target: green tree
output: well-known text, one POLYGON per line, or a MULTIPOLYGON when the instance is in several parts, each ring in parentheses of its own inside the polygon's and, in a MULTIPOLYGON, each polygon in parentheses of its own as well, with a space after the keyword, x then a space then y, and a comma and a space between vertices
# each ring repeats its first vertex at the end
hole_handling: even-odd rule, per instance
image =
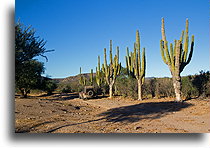
POLYGON ((197 95, 200 96, 206 97, 208 89, 209 77, 210 74, 209 71, 205 72, 204 71, 200 71, 200 74, 199 75, 195 75, 192 81, 193 87, 194 85, 197 89, 199 94, 197 95))
POLYGON ((51 95, 53 91, 57 88, 57 85, 52 79, 44 77, 43 76, 42 80, 41 84, 42 83, 41 85, 42 89, 41 87, 42 90, 47 92, 47 95, 51 95))
POLYGON ((185 76, 181 78, 182 84, 182 94, 186 99, 190 99, 192 97, 198 96, 198 91, 195 86, 194 86, 192 82, 193 81, 193 77, 195 76, 185 76))
POLYGON ((18 88, 24 98, 26 98, 31 89, 35 89, 39 88, 41 83, 42 77, 41 75, 44 71, 44 67, 43 63, 39 62, 36 60, 29 60, 31 61, 26 61, 20 65, 17 66, 19 66, 18 73, 18 79, 17 76, 15 81, 16 85, 16 88, 18 88))
POLYGON ((35 36, 35 30, 30 27, 32 26, 26 27, 22 24, 19 21, 15 26, 15 80, 16 88, 19 89, 23 96, 23 97, 27 97, 27 95, 30 91, 30 89, 37 88, 40 83, 42 77, 41 76, 44 72, 44 64, 36 60, 35 57, 40 56, 41 56, 47 59, 47 57, 43 54, 47 52, 54 51, 52 50, 47 50, 45 47, 46 41, 38 36, 35 36))

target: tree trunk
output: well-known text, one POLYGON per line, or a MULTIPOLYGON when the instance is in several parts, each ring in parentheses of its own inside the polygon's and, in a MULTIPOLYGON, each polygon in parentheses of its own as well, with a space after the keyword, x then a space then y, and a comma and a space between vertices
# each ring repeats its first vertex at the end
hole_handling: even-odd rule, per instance
POLYGON ((206 98, 207 96, 205 92, 205 89, 204 92, 200 95, 198 96, 202 98, 206 98))
POLYGON ((174 77, 173 78, 173 84, 175 92, 176 97, 175 101, 177 102, 181 102, 182 101, 181 94, 181 78, 179 74, 178 76, 174 77))
POLYGON ((113 96, 113 87, 115 83, 115 80, 112 80, 109 84, 109 98, 112 98, 113 96))
POLYGON ((23 89, 20 89, 22 97, 25 98, 27 98, 27 94, 29 93, 29 89, 27 92, 26 89, 22 88, 23 89))
POLYGON ((113 94, 113 85, 111 83, 109 86, 109 98, 112 98, 113 94))
POLYGON ((140 78, 138 81, 138 100, 142 101, 142 83, 140 78))
POLYGON ((114 94, 115 96, 118 95, 117 88, 115 84, 114 86, 114 94))

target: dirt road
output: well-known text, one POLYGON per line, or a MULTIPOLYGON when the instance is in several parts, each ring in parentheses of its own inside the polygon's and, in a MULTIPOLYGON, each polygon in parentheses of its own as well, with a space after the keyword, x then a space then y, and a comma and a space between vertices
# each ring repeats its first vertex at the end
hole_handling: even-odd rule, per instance
POLYGON ((77 95, 73 94, 55 94, 51 96, 35 96, 24 99, 16 97, 15 102, 15 132, 42 133, 205 133, 210 132, 210 106, 209 99, 197 99, 189 100, 183 103, 174 103, 172 99, 151 99, 140 101, 134 100, 127 98, 117 97, 110 99, 109 98, 93 99, 85 101, 77 98, 77 95))

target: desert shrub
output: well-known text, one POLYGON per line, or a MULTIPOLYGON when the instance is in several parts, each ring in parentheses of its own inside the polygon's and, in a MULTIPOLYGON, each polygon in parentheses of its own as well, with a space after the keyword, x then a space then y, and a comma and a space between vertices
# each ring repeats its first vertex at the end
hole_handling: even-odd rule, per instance
POLYGON ((200 71, 200 74, 198 74, 194 75, 192 79, 193 79, 192 82, 193 86, 197 88, 195 89, 197 89, 199 94, 197 95, 199 96, 206 97, 209 91, 209 86, 208 88, 209 84, 209 75, 210 75, 209 71, 205 72, 204 71, 200 71))
POLYGON ((62 93, 68 93, 72 92, 72 90, 70 84, 65 84, 61 83, 59 84, 58 85, 57 92, 62 93))
POLYGON ((57 88, 57 83, 56 85, 55 81, 52 80, 47 78, 43 78, 45 79, 43 80, 41 86, 42 88, 41 89, 46 92, 47 92, 48 95, 51 95, 53 91, 57 88))
POLYGON ((192 76, 186 76, 181 78, 182 84, 182 96, 186 98, 190 98, 193 97, 198 96, 198 94, 199 94, 197 89, 196 88, 192 83, 192 76))
POLYGON ((210 96, 210 80, 208 81, 206 87, 207 85, 206 96, 210 96))
POLYGON ((156 78, 148 78, 150 79, 146 79, 143 85, 143 95, 148 98, 154 98, 156 94, 156 86, 157 82, 156 78))
POLYGON ((71 91, 74 92, 81 92, 83 90, 84 86, 80 85, 78 82, 74 81, 68 84, 71 88, 71 91))
POLYGON ((175 95, 174 90, 173 83, 171 78, 157 78, 156 87, 155 91, 156 97, 174 97, 175 95))
POLYGON ((115 87, 116 90, 114 90, 118 92, 114 94, 120 95, 124 97, 131 97, 135 99, 137 99, 137 83, 136 79, 126 75, 125 71, 124 74, 120 75, 116 80, 115 87))

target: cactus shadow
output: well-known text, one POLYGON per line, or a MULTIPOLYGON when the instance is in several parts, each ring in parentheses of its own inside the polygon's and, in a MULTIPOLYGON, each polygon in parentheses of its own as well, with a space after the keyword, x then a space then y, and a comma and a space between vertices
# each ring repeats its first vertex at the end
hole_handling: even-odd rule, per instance
POLYGON ((108 98, 110 96, 107 96, 100 95, 93 97, 86 100, 95 100, 99 99, 108 98))
POLYGON ((71 93, 73 94, 67 93, 55 93, 57 94, 49 95, 42 95, 37 97, 41 99, 39 100, 45 100, 56 101, 60 101, 71 100, 79 97, 80 96, 76 93, 71 93), (50 97, 48 98, 42 98, 44 97, 50 97))
POLYGON ((134 105, 129 106, 125 106, 116 108, 110 109, 98 115, 106 119, 107 122, 114 122, 112 123, 121 122, 130 123, 137 122, 144 119, 150 120, 157 119, 172 113, 175 112, 181 111, 183 109, 192 106, 192 104, 185 102, 181 103, 169 102, 150 102, 148 103, 142 103, 134 105))

